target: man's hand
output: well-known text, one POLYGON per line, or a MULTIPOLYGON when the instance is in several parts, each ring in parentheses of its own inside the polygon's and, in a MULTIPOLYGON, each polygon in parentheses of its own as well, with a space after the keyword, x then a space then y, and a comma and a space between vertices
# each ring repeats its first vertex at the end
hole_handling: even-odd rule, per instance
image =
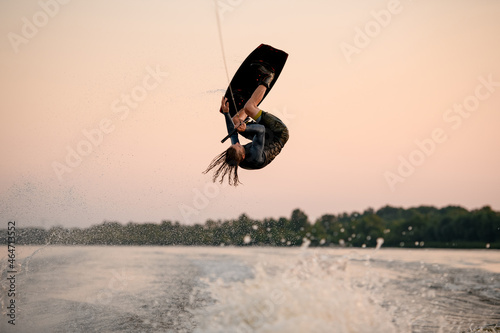
POLYGON ((228 113, 229 111, 229 103, 226 97, 223 97, 221 103, 221 109, 223 113, 228 113))
POLYGON ((238 132, 244 132, 246 129, 246 123, 242 121, 239 124, 235 125, 235 129, 236 128, 238 132))
MULTIPOLYGON (((242 111, 240 111, 232 118, 234 125, 238 132, 244 132, 246 129, 246 124, 242 118, 241 120, 242 116, 246 118, 246 114, 242 111)), ((223 113, 228 113, 229 111, 229 103, 227 98, 223 96, 221 103, 221 109, 223 113)))

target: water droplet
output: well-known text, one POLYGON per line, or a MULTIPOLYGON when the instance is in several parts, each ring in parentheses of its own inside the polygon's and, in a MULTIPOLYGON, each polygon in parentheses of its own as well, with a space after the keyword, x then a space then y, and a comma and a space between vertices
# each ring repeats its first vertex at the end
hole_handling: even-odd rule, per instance
POLYGON ((378 239, 377 237, 377 241, 376 239, 377 243, 376 248, 377 250, 380 249, 384 242, 384 239, 380 237, 378 239))

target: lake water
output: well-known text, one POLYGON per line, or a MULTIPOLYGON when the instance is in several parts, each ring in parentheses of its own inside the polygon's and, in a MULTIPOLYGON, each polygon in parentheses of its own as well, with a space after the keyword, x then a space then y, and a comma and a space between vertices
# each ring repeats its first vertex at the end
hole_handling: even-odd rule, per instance
POLYGON ((75 247, 56 246, 16 248, 15 301, 15 326, 8 323, 10 284, 7 263, 7 247, 1 246, 0 253, 2 274, 1 289, 2 315, 0 321, 0 332, 258 332, 468 332, 473 331, 500 332, 494 325, 500 324, 500 252, 493 250, 449 250, 284 248, 176 247, 75 247))

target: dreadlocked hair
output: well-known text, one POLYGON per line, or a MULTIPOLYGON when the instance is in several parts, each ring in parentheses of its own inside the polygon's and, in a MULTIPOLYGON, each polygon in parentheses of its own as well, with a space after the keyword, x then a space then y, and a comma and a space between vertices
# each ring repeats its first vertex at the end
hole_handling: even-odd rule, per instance
POLYGON ((207 168, 203 173, 205 174, 209 172, 210 170, 215 169, 212 179, 214 183, 221 175, 220 184, 222 184, 227 174, 229 185, 237 186, 241 183, 238 177, 238 165, 241 160, 237 152, 233 147, 229 147, 229 148, 214 158, 210 164, 207 168))

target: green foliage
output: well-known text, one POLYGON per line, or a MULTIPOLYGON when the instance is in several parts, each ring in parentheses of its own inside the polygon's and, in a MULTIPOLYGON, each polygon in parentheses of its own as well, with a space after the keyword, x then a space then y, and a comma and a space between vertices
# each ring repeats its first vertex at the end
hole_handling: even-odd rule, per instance
MULTIPOLYGON (((17 228, 16 244, 110 245, 139 245, 232 246, 300 246, 307 237, 311 242, 311 246, 359 246, 375 247, 379 238, 383 238, 385 247, 435 247, 458 248, 500 248, 500 213, 494 211, 488 206, 475 210, 469 211, 461 207, 450 206, 439 209, 431 206, 421 206, 408 209, 386 206, 376 211, 370 208, 361 213, 342 213, 337 215, 325 214, 311 224, 307 215, 299 209, 295 209, 289 218, 254 220, 244 213, 236 219, 223 221, 207 220, 204 225, 183 225, 178 222, 164 221, 160 223, 129 223, 125 225, 115 222, 107 222, 84 229, 74 228, 53 227, 48 230, 40 228, 17 228)), ((7 244, 7 230, 0 231, 0 243, 7 244)))

